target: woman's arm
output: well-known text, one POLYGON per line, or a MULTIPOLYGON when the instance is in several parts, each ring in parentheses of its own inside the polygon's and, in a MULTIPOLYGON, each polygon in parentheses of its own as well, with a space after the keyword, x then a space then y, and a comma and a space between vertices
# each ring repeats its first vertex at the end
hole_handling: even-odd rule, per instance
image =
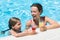
POLYGON ((59 28, 59 24, 55 21, 47 17, 45 17, 46 22, 50 23, 50 25, 45 27, 47 27, 47 31, 49 29, 59 28))
POLYGON ((26 29, 29 29, 31 25, 31 21, 27 21, 26 25, 26 29))

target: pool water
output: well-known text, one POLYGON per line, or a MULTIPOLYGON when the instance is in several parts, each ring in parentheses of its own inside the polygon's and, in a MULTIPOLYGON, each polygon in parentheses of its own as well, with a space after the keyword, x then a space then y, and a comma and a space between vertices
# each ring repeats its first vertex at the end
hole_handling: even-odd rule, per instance
POLYGON ((52 19, 58 22, 59 20, 60 22, 60 0, 47 0, 49 1, 45 0, 35 0, 37 1, 33 0, 16 0, 18 1, 14 0, 0 0, 0 37, 8 36, 9 35, 9 31, 8 30, 5 34, 1 34, 1 31, 3 31, 7 29, 9 29, 8 26, 8 22, 11 17, 16 17, 20 19, 21 19, 22 26, 21 30, 24 31, 26 27, 26 22, 30 19, 32 18, 30 10, 30 5, 33 3, 38 3, 42 4, 43 8, 43 12, 42 16, 47 16, 52 19))

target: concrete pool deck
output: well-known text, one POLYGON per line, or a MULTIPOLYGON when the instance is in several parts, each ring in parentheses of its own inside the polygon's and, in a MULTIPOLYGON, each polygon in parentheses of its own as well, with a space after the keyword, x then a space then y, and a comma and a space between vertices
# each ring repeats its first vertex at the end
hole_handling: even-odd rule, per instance
POLYGON ((26 36, 22 37, 19 37, 17 38, 11 35, 9 36, 0 38, 0 40, 60 40, 60 28, 52 29, 53 30, 48 30, 44 32, 40 32, 39 29, 38 27, 36 31, 37 31, 37 34, 33 35, 26 36))

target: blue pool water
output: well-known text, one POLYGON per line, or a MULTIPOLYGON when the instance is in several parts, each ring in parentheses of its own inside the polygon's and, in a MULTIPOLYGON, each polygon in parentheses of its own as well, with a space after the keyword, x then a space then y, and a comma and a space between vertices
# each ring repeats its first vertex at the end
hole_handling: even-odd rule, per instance
POLYGON ((18 17, 20 20, 21 18, 22 28, 21 30, 24 31, 25 29, 25 25, 27 21, 28 20, 32 18, 31 15, 30 9, 30 5, 33 3, 38 3, 42 4, 43 8, 43 12, 42 16, 47 16, 52 19, 58 22, 59 20, 60 22, 60 0, 0 0, 0 37, 9 35, 9 34, 8 30, 5 34, 1 34, 1 31, 3 31, 7 29, 8 29, 8 20, 12 17, 18 17))

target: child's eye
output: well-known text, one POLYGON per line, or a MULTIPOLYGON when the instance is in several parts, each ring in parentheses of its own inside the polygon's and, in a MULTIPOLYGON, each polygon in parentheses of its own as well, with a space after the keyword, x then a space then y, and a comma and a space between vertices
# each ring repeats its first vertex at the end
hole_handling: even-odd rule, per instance
POLYGON ((18 25, 20 25, 19 23, 18 25))
POLYGON ((20 25, 21 25, 21 23, 17 24, 20 25))

